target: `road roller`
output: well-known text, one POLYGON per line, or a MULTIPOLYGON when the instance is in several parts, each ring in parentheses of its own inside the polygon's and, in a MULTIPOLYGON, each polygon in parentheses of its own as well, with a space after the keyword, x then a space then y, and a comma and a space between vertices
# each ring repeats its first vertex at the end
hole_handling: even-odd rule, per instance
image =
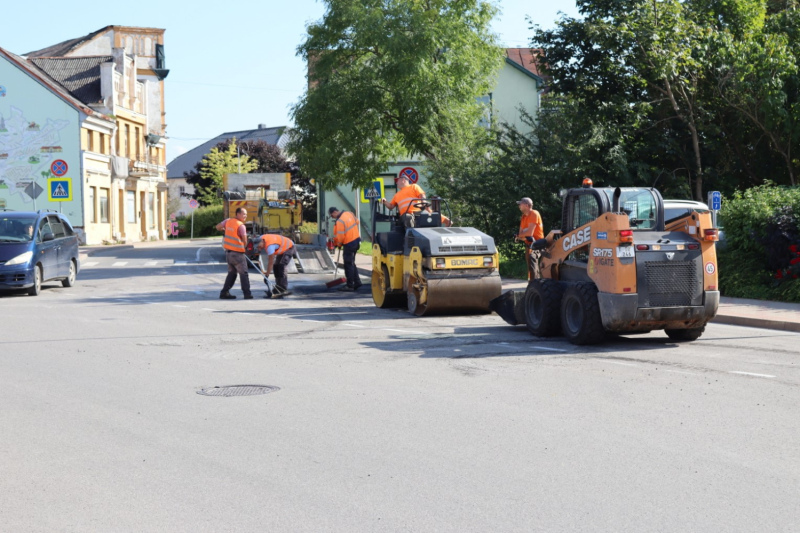
POLYGON ((412 204, 420 212, 401 216, 387 212, 375 199, 371 199, 372 217, 372 295, 376 306, 383 308, 407 306, 408 311, 418 316, 433 314, 489 313, 489 302, 501 294, 501 280, 499 274, 499 256, 492 237, 470 227, 452 227, 440 211, 444 207, 450 215, 445 199, 435 197, 430 199, 416 198, 412 204), (379 223, 386 231, 377 231, 379 223))

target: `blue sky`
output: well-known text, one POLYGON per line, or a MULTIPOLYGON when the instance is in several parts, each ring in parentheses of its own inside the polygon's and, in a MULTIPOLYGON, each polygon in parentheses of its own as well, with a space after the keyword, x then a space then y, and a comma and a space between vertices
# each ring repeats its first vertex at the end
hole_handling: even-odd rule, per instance
MULTIPOLYGON (((290 125, 289 107, 297 102, 305 87, 305 65, 294 52, 304 37, 307 24, 321 19, 325 5, 317 0, 250 0, 181 2, 174 0, 155 2, 118 2, 87 0, 77 3, 46 0, 33 4, 19 1, 5 2, 2 9, 4 22, 0 27, 0 47, 17 54, 22 54, 87 34, 109 25, 119 25, 162 28, 166 30, 165 41, 166 62, 170 72, 166 82, 167 161, 224 132, 252 129, 263 123, 268 127, 290 125)), ((492 25, 502 44, 508 47, 527 47, 531 33, 526 17, 543 27, 553 27, 560 11, 573 17, 578 15, 574 0, 495 0, 502 12, 492 25)))

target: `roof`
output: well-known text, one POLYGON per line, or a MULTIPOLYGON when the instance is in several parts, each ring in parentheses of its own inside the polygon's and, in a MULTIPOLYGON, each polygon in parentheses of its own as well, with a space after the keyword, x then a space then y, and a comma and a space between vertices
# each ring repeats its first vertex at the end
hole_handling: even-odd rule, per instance
POLYGON ((528 48, 506 48, 506 62, 540 82, 544 83, 544 76, 540 71, 540 66, 538 62, 538 58, 541 54, 541 50, 528 48))
POLYGON ((69 91, 72 96, 87 104, 96 103, 102 101, 100 78, 100 65, 114 60, 111 56, 88 56, 86 57, 78 57, 56 58, 52 57, 40 58, 30 58, 31 62, 44 71, 69 91))
POLYGON ((92 39, 97 35, 104 32, 113 27, 114 26, 108 26, 84 36, 62 42, 37 51, 29 52, 23 55, 29 59, 33 58, 44 57, 63 57, 83 43, 92 39))
POLYGON ((218 144, 235 137, 239 143, 261 140, 283 149, 288 140, 287 130, 285 126, 267 128, 260 125, 258 129, 227 132, 222 134, 173 159, 167 166, 167 179, 183 178, 185 172, 192 172, 205 155, 218 144))
POLYGON ((8 60, 44 86, 71 106, 88 115, 97 115, 104 118, 103 114, 93 110, 86 106, 84 102, 72 95, 69 90, 58 81, 52 77, 44 70, 40 68, 32 62, 5 50, 0 47, 0 57, 4 57, 8 60))

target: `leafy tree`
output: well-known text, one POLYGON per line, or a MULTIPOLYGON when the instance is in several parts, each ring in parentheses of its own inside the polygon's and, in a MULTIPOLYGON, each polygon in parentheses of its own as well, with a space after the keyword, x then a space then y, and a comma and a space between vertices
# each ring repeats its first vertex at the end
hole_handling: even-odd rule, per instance
POLYGON ((483 111, 476 98, 490 91, 493 76, 501 64, 501 52, 489 30, 489 24, 497 9, 489 2, 481 0, 324 0, 328 8, 322 20, 309 26, 307 39, 297 49, 309 66, 309 89, 291 111, 297 130, 290 149, 307 175, 313 176, 327 186, 346 183, 363 187, 386 168, 388 162, 413 154, 420 154, 433 161, 450 144, 465 146, 474 136, 483 111))
POLYGON ((195 167, 195 171, 191 173, 183 173, 187 183, 194 185, 195 189, 194 197, 204 206, 221 205, 222 199, 220 194, 222 190, 223 176, 230 173, 249 173, 257 168, 258 163, 246 155, 237 154, 237 147, 235 138, 229 141, 224 141, 211 149, 195 167))

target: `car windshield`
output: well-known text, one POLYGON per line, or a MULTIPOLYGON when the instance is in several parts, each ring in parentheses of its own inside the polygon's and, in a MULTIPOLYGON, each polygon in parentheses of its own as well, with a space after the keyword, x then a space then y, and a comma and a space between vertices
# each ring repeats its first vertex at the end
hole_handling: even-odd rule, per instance
POLYGON ((24 242, 31 241, 34 237, 34 226, 36 219, 33 217, 29 218, 19 217, 0 217, 0 243, 17 242, 24 242))

